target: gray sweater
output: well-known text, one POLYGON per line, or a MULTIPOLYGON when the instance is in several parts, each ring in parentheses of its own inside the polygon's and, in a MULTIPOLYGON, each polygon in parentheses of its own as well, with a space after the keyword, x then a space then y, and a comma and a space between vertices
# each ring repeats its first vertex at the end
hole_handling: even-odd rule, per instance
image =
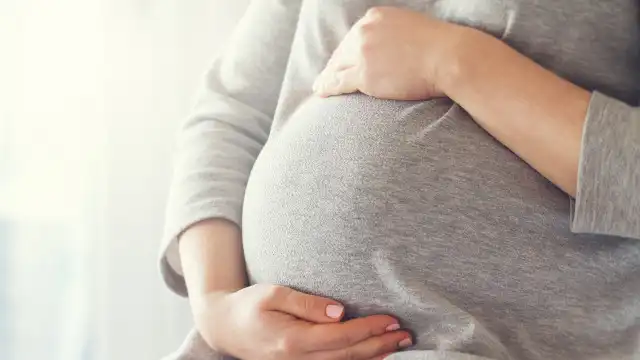
MULTIPOLYGON (((201 219, 223 217, 242 227, 246 264, 251 282, 281 284, 309 293, 330 297, 346 304, 348 318, 389 312, 417 336, 412 352, 397 353, 391 359, 476 359, 470 355, 493 359, 640 359, 640 168, 640 93, 640 52, 639 3, 634 0, 398 0, 394 1, 334 0, 254 0, 225 52, 213 64, 194 112, 182 129, 168 212, 161 267, 168 286, 184 296, 186 292, 177 251, 176 236, 201 219), (374 4, 404 7, 487 31, 545 67, 593 92, 584 132, 576 200, 570 198, 478 126, 461 107, 445 99, 416 102, 388 101, 357 94, 322 99, 312 95, 312 83, 352 24, 374 4)), ((192 360, 208 358, 194 350, 192 360)))

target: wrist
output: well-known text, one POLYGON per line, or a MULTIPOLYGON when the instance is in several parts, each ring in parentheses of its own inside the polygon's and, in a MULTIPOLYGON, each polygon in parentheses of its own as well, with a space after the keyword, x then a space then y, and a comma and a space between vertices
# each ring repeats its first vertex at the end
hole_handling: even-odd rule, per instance
POLYGON ((202 293, 191 295, 190 293, 189 299, 189 303, 193 313, 197 313, 201 310, 205 310, 211 308, 212 305, 218 308, 218 305, 224 303, 222 302, 237 291, 225 290, 223 291, 214 291, 207 293, 202 293))
POLYGON ((444 40, 445 44, 442 48, 443 56, 440 57, 440 61, 436 64, 434 74, 434 83, 437 88, 449 97, 451 97, 457 87, 464 86, 470 66, 478 61, 479 49, 484 49, 491 39, 496 40, 493 37, 476 29, 460 25, 450 24, 452 26, 448 32, 448 36, 444 40))
POLYGON ((222 344, 227 327, 230 322, 228 317, 232 312, 233 299, 231 299, 232 293, 224 292, 216 292, 205 294, 189 297, 190 308, 195 327, 210 348, 214 351, 221 354, 227 354, 222 344))

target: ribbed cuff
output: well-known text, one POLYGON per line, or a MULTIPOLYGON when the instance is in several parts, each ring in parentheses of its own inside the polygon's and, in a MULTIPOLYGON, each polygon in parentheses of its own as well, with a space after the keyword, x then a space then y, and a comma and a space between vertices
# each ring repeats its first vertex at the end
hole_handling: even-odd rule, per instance
POLYGON ((583 133, 576 199, 572 206, 571 231, 578 233, 585 233, 640 238, 640 122, 637 109, 601 93, 593 92, 589 106, 583 133))

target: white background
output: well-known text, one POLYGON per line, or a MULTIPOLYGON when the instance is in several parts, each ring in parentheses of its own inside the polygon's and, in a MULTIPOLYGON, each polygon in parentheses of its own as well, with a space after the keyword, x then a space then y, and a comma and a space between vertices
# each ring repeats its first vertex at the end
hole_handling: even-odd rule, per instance
POLYGON ((176 131, 187 113, 203 74, 215 53, 219 51, 249 0, 0 0, 0 200, 0 221, 18 230, 0 236, 0 244, 9 245, 6 284, 0 284, 10 298, 9 309, 0 309, 0 335, 11 340, 11 346, 0 349, 0 358, 10 360, 40 359, 38 348, 51 360, 157 359, 176 348, 191 325, 187 304, 162 286, 156 264, 176 131), (68 286, 58 287, 55 279, 63 279, 68 286), (46 343, 57 344, 55 350, 46 348, 46 343))

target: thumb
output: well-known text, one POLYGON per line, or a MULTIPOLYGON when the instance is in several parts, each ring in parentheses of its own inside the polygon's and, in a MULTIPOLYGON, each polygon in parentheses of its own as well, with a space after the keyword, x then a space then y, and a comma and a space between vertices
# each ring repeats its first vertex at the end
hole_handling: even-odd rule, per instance
POLYGON ((321 323, 330 323, 340 321, 344 314, 344 307, 339 303, 333 300, 325 298, 302 293, 286 287, 276 286, 271 289, 272 290, 264 303, 265 310, 270 310, 282 312, 310 322, 321 323))
POLYGON ((360 78, 359 68, 356 66, 352 66, 345 69, 340 70, 336 72, 330 71, 324 74, 321 74, 314 85, 314 89, 320 96, 325 97, 356 92, 358 90, 360 78))

